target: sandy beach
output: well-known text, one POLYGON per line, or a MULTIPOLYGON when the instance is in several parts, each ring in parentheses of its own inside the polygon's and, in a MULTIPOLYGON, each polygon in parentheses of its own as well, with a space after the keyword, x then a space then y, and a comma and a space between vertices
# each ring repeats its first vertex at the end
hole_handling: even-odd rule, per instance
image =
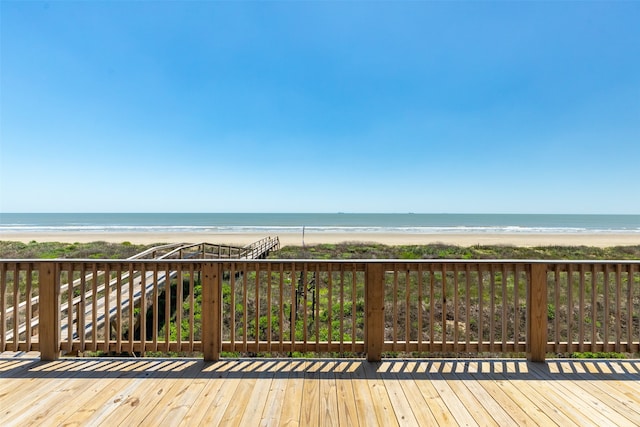
MULTIPOLYGON (((306 232, 303 239, 302 233, 284 233, 278 234, 282 246, 297 246, 327 243, 358 242, 372 242, 390 245, 420 245, 440 243, 463 246, 482 245, 508 245, 525 247, 544 246, 584 246, 603 247, 640 245, 640 233, 615 234, 611 233, 590 234, 582 233, 527 234, 523 233, 477 234, 419 234, 397 233, 313 233, 306 232)), ((136 233, 90 232, 60 232, 44 233, 13 232, 0 234, 0 240, 26 242, 35 241, 40 242, 53 241, 69 243, 83 243, 97 241, 103 241, 115 243, 129 242, 139 244, 184 242, 189 243, 206 242, 224 244, 245 245, 268 236, 263 234, 251 233, 182 233, 178 232, 162 233, 152 233, 144 232, 136 233)))

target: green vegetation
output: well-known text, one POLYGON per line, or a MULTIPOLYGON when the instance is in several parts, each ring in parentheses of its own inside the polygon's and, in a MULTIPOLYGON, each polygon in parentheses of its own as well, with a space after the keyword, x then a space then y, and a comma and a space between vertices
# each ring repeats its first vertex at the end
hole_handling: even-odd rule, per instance
POLYGON ((125 259, 156 245, 135 245, 128 242, 124 242, 120 244, 100 241, 88 243, 71 243, 49 242, 40 242, 32 241, 27 244, 21 242, 9 241, 0 241, 0 259, 54 259, 58 258, 77 259, 125 259))
POLYGON ((584 359, 623 359, 627 357, 624 353, 610 352, 575 352, 570 355, 571 358, 584 359))
POLYGON ((371 243, 342 243, 340 244, 323 244, 305 247, 297 246, 286 246, 277 251, 270 254, 270 258, 275 259, 551 259, 574 260, 599 260, 603 259, 618 260, 640 259, 640 246, 620 246, 605 248, 582 246, 561 246, 521 247, 503 245, 462 247, 453 245, 438 244, 426 245, 403 245, 393 246, 371 243))
MULTIPOLYGON (((467 247, 441 244, 423 245, 405 245, 391 246, 373 243, 348 243, 322 244, 310 246, 287 246, 269 255, 270 259, 546 259, 591 260, 606 259, 617 260, 640 259, 640 246, 620 246, 604 248, 581 246, 565 246, 519 247, 503 245, 485 246, 478 245, 467 247)), ((70 258, 79 259, 85 258, 94 259, 125 259, 151 247, 162 244, 138 245, 126 241, 119 244, 100 241, 88 243, 31 242, 0 241, 0 259, 70 258)))
MULTIPOLYGON (((342 271, 252 271, 225 271, 222 284, 223 308, 223 339, 247 342, 289 340, 336 341, 343 337, 347 343, 354 337, 361 342, 364 336, 364 273, 346 269, 342 271)), ((386 275, 385 324, 397 326, 397 340, 417 340, 420 332, 423 340, 450 340, 470 333, 471 341, 517 335, 521 339, 526 328, 526 272, 504 272, 499 270, 479 272, 409 271, 386 275), (503 332, 500 325, 504 316, 508 319, 507 329, 503 332), (418 306, 421 310, 422 333, 419 325, 418 306)), ((618 321, 623 338, 631 328, 637 328, 638 304, 637 299, 627 300, 631 288, 640 285, 640 275, 623 273, 618 284, 613 271, 606 278, 604 271, 585 275, 583 292, 578 271, 549 272, 550 283, 558 281, 558 295, 553 287, 549 288, 547 311, 550 336, 561 342, 577 339, 579 325, 594 325, 596 334, 616 334, 611 325, 618 321), (577 299, 582 291, 585 304, 581 312, 578 307, 577 299)), ((389 246, 371 243, 342 243, 301 247, 289 246, 270 254, 270 259, 520 259, 611 260, 640 259, 640 246, 603 248, 558 246, 525 248, 509 246, 482 246, 462 247, 442 244, 389 246)), ((155 316, 159 341, 164 341, 167 326, 170 339, 188 341, 192 333, 196 341, 200 339, 201 305, 202 298, 200 277, 183 272, 182 277, 171 280, 168 296, 166 289, 159 295, 157 307, 147 306, 146 314, 134 307, 134 317, 145 316, 148 339, 155 316), (167 313, 164 300, 170 295, 171 303, 167 313), (188 320, 191 314, 194 319, 192 331, 188 320), (193 314, 190 302, 191 295, 194 299, 193 314), (182 295, 182 301, 176 303, 178 294, 182 295), (176 314, 181 310, 181 323, 176 314)), ((80 243, 25 243, 0 241, 0 259, 54 258, 101 258, 124 259, 156 245, 113 244, 104 242, 80 243)), ((620 357, 618 353, 587 353, 566 354, 570 357, 591 358, 620 357)), ((22 273, 19 279, 21 296, 25 294, 26 279, 22 273)), ((295 357, 323 356, 315 353, 289 353, 295 357)), ((590 326, 584 328, 585 338, 592 339, 590 326)), ((386 340, 393 339, 393 330, 388 330, 386 340)), ((404 354, 390 351, 386 358, 404 354)), ((79 278, 79 273, 75 273, 67 281, 79 278)), ((131 331, 138 340, 140 330, 131 331)), ((276 353, 243 354, 265 356, 276 353)), ((7 277, 10 281, 14 272, 7 271, 7 277)), ((33 277, 33 288, 37 287, 37 277, 33 277)), ((231 351, 228 356, 241 354, 231 351)))

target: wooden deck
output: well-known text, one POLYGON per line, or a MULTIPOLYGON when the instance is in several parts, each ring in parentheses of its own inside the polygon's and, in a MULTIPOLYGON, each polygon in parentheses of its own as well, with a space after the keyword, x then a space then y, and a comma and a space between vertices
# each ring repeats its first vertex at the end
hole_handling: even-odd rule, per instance
POLYGON ((140 425, 342 425, 346 426, 403 425, 580 425, 640 425, 640 360, 549 360, 544 364, 513 359, 389 359, 374 364, 358 359, 231 359, 208 363, 200 359, 124 359, 74 358, 40 362, 38 353, 3 353, 0 358, 0 425, 89 425, 93 426, 140 425))

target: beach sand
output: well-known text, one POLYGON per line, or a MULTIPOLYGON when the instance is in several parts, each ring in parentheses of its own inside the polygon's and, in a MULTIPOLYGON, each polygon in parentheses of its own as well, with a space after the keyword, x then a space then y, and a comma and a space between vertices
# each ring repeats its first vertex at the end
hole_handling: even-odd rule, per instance
MULTIPOLYGON (((371 242, 389 245, 422 245, 439 243, 462 246, 485 245, 506 245, 526 247, 543 246, 584 246, 603 247, 640 245, 640 233, 618 234, 589 234, 585 233, 549 234, 426 234, 391 233, 311 233, 307 231, 303 238, 302 233, 282 233, 278 235, 282 246, 297 246, 327 243, 358 242, 371 242)), ((9 241, 18 241, 27 243, 31 241, 46 242, 84 243, 98 241, 121 243, 126 241, 137 244, 168 243, 195 243, 204 242, 222 244, 245 245, 267 237, 265 234, 249 233, 232 233, 228 234, 210 233, 130 233, 94 232, 14 233, 0 233, 0 240, 9 241)))

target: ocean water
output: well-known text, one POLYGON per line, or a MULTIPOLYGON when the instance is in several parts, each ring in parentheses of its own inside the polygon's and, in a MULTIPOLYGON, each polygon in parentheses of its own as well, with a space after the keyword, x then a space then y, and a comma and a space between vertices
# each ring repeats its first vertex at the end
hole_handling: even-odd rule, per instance
POLYGON ((173 232, 186 232, 239 233, 248 232, 273 233, 300 232, 303 227, 308 231, 316 233, 410 233, 414 234, 505 233, 640 233, 640 215, 557 215, 535 214, 418 214, 324 213, 318 214, 306 213, 93 213, 0 213, 0 234, 28 232, 115 232, 119 233, 136 232, 162 233, 173 232))

